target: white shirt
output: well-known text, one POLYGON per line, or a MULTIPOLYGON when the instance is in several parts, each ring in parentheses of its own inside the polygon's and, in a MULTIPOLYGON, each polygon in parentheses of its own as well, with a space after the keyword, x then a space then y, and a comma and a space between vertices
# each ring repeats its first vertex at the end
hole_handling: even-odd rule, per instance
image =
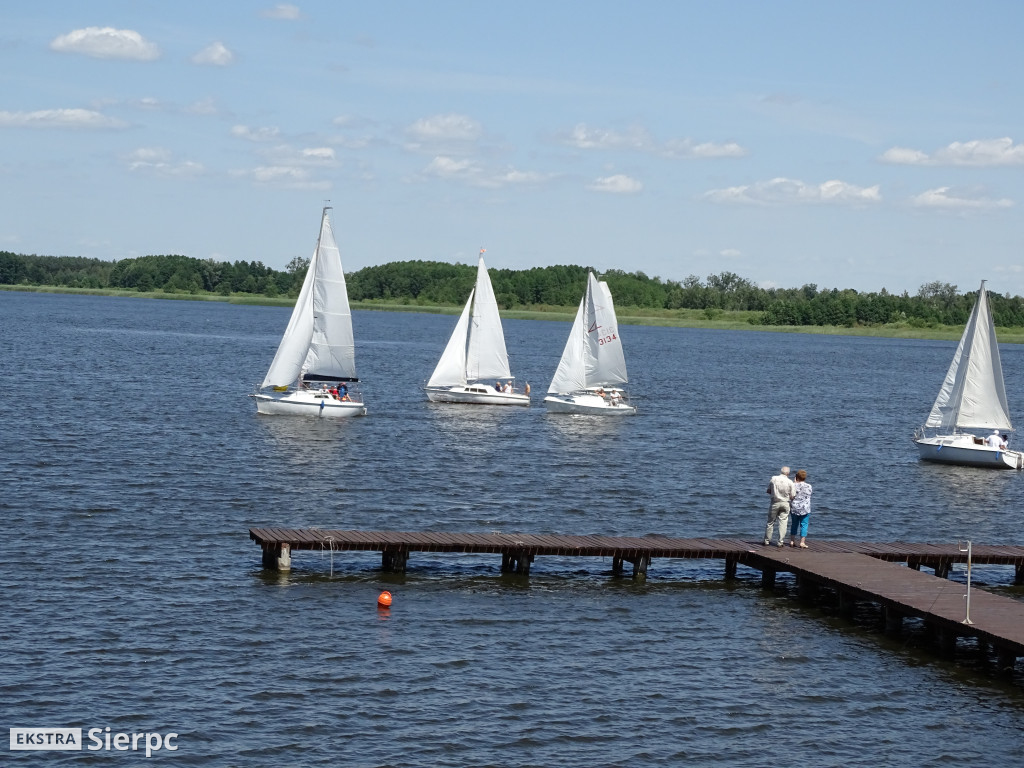
POLYGON ((783 501, 788 502, 792 499, 794 492, 794 483, 785 475, 780 474, 772 477, 767 491, 771 494, 771 499, 772 503, 783 501))
POLYGON ((1001 443, 1001 438, 998 433, 989 434, 985 439, 986 444, 990 447, 999 448, 1001 443))

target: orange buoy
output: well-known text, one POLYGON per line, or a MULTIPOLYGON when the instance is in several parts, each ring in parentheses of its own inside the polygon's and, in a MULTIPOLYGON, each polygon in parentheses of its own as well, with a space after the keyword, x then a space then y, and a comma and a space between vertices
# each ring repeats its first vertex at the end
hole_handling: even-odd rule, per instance
POLYGON ((379 608, 390 608, 392 601, 392 594, 388 591, 383 591, 378 597, 377 604, 379 608))

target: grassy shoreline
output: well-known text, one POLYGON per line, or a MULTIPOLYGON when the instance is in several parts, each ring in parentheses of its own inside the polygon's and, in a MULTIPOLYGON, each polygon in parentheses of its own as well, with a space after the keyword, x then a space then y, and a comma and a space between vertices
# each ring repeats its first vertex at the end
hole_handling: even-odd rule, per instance
MULTIPOLYGON (((906 323, 889 324, 877 326, 777 326, 753 325, 748 320, 759 313, 747 311, 660 310, 631 307, 617 307, 619 324, 723 330, 734 330, 911 339, 958 340, 963 329, 957 326, 916 327, 906 323)), ((0 291, 111 296, 130 298, 199 301, 218 301, 232 304, 288 307, 294 305, 294 299, 287 297, 271 297, 236 294, 232 295, 167 293, 159 291, 141 293, 129 290, 73 288, 48 286, 0 285, 0 291)), ((351 302, 352 308, 361 310, 456 315, 462 311, 462 306, 421 305, 412 303, 392 303, 374 300, 351 302)), ((572 322, 577 308, 540 305, 521 309, 502 310, 501 315, 506 318, 572 322)), ((1000 343, 1024 344, 1024 328, 996 328, 1000 343)))

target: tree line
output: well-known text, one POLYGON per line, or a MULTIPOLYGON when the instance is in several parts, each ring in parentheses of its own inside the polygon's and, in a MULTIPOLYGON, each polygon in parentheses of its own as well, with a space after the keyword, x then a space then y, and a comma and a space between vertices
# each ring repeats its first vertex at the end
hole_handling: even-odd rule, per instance
MULTIPOLYGON (((652 310, 704 310, 709 318, 723 311, 749 311, 753 324, 803 326, 866 326, 901 323, 922 327, 965 324, 975 300, 976 291, 960 292, 956 286, 938 281, 922 285, 916 295, 819 288, 814 283, 795 288, 762 288, 731 272, 710 275, 704 280, 692 274, 680 282, 649 277, 642 272, 611 270, 603 274, 619 307, 652 310)), ((281 272, 256 261, 219 262, 178 255, 152 255, 108 262, 97 259, 14 254, 0 251, 0 284, 166 292, 173 293, 296 297, 310 261, 297 256, 281 272)), ((464 303, 475 281, 476 266, 428 261, 402 261, 364 268, 346 275, 350 299, 420 305, 458 306, 464 303)), ((574 265, 559 265, 519 270, 490 268, 489 272, 499 306, 506 309, 538 307, 576 307, 584 289, 588 267, 574 265)), ((1005 327, 1024 327, 1024 297, 989 294, 996 324, 1005 327)))

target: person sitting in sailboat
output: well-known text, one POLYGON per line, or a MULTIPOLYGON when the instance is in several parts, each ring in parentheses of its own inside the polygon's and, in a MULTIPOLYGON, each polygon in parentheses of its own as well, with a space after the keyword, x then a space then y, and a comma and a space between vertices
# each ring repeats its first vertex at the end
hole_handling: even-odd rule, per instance
POLYGON ((1008 447, 1009 434, 1002 434, 999 449, 1002 450, 1006 450, 1008 447))
POLYGON ((993 430, 992 434, 988 435, 985 440, 986 445, 992 448, 1000 449, 1001 439, 1000 434, 998 430, 993 430))

